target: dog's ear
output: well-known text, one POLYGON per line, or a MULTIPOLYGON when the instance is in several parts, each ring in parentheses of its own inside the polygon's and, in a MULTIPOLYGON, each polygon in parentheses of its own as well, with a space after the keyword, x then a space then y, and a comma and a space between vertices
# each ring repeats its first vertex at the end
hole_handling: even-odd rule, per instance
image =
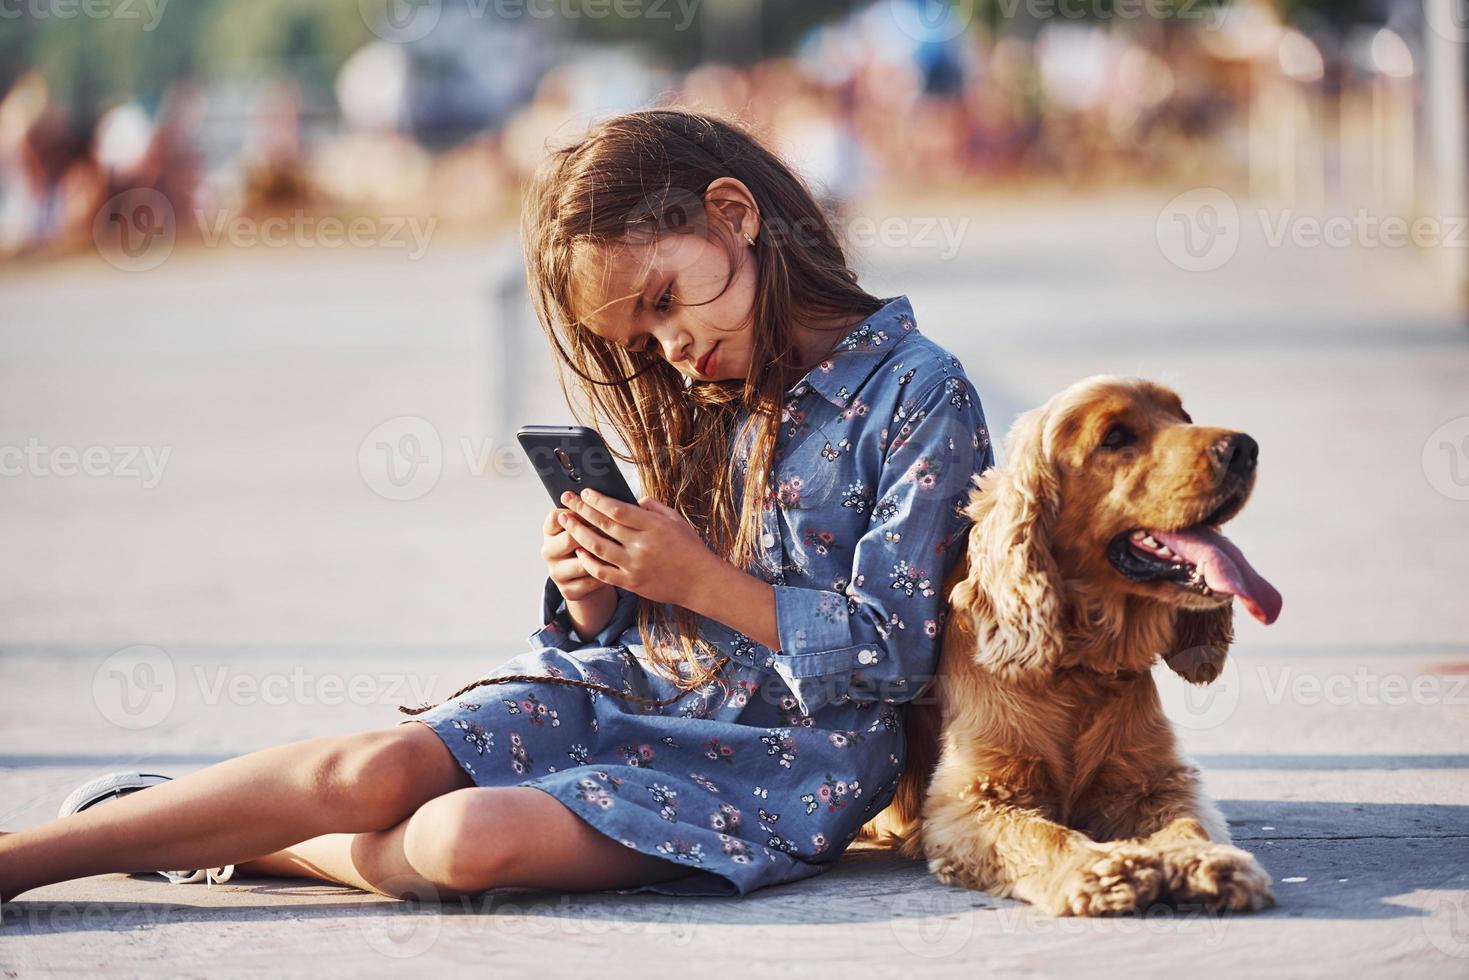
POLYGON ((1048 458, 1043 445, 1044 413, 1038 408, 1019 417, 1007 440, 1008 465, 987 470, 978 480, 965 511, 973 521, 968 542, 969 575, 951 590, 950 606, 960 614, 969 614, 977 642, 976 660, 986 668, 1002 672, 1023 672, 1057 665, 1064 649, 1061 615, 1060 579, 1049 542, 1058 507, 1059 481, 1054 462, 1048 458))
POLYGON ((1224 662, 1233 639, 1233 602, 1214 609, 1203 611, 1180 609, 1175 612, 1174 627, 1175 637, 1171 652, 1164 657, 1166 663, 1176 673, 1193 684, 1206 684, 1216 679, 1222 671, 1224 662))

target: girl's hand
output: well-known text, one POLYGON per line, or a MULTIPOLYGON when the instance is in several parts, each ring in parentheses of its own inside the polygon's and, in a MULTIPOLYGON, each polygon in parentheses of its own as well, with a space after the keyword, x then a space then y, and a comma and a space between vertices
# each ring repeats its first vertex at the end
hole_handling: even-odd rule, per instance
POLYGON ((605 589, 610 591, 611 587, 588 574, 587 568, 575 554, 578 543, 560 524, 559 517, 572 513, 564 508, 553 508, 543 523, 543 541, 540 553, 547 566, 550 576, 560 590, 563 597, 569 601, 584 600, 605 589))
POLYGON ((710 550, 693 526, 680 513, 651 497, 642 497, 637 507, 588 489, 580 499, 567 491, 561 501, 575 513, 565 526, 576 542, 576 555, 593 578, 608 585, 619 586, 658 603, 668 603, 688 607, 700 584, 727 566, 710 550))

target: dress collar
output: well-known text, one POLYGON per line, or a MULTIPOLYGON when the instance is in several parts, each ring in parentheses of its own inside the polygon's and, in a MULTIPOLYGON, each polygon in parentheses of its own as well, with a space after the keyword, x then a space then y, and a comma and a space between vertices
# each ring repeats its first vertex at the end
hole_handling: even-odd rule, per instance
POLYGON ((912 308, 906 294, 883 299, 883 306, 854 328, 835 346, 828 357, 810 370, 785 393, 789 396, 798 396, 812 388, 840 408, 847 408, 853 395, 861 385, 905 338, 916 329, 912 308))

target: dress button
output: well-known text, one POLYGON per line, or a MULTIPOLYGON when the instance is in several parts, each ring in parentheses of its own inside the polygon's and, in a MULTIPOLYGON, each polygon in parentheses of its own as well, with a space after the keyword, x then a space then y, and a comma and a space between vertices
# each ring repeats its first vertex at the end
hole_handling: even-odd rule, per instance
POLYGON ((870 649, 864 649, 859 652, 856 659, 863 665, 874 663, 877 659, 877 655, 875 651, 870 649))
POLYGON ((775 542, 773 534, 767 531, 762 534, 761 543, 766 548, 770 548, 774 546, 775 542))

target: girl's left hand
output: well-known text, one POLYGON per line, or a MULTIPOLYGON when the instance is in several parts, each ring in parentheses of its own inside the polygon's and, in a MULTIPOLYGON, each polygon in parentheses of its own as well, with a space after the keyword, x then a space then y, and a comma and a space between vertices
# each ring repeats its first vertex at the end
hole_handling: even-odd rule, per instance
POLYGON ((589 575, 603 582, 632 591, 654 602, 687 606, 705 579, 726 565, 710 550, 687 518, 652 497, 640 498, 638 507, 589 489, 580 498, 568 491, 561 496, 562 504, 577 515, 567 517, 566 528, 579 545, 577 552, 589 575))

